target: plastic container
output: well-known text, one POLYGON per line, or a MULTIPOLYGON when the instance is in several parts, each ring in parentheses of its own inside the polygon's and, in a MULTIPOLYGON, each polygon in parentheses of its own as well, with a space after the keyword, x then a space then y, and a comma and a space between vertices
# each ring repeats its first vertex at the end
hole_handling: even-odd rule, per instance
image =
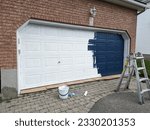
POLYGON ((58 89, 60 99, 67 99, 68 98, 69 88, 68 86, 64 85, 65 86, 60 86, 58 89))

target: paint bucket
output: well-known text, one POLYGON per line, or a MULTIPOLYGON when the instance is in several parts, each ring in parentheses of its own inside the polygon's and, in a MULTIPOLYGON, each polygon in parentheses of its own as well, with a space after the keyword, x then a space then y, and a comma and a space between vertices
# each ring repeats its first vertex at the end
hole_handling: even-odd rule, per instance
POLYGON ((67 99, 68 98, 69 88, 68 86, 64 85, 65 86, 60 86, 58 89, 60 99, 67 99))

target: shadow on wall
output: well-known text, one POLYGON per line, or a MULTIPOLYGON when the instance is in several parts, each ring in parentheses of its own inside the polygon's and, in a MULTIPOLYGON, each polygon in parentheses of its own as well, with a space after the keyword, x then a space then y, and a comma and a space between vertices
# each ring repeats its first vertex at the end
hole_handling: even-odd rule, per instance
POLYGON ((117 34, 102 32, 96 32, 94 36, 94 39, 90 39, 88 45, 88 50, 93 52, 93 67, 96 68, 97 68, 98 74, 102 74, 100 75, 104 76, 118 74, 120 74, 122 72, 123 66, 124 47, 124 41, 121 35, 117 34))

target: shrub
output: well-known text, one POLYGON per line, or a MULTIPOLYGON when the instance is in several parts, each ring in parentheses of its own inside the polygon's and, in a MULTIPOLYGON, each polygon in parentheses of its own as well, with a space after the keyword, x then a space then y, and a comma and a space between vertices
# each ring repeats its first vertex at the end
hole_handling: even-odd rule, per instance
MULTIPOLYGON (((145 60, 145 64, 148 76, 150 79, 150 60, 145 60)), ((138 59, 137 63, 138 67, 141 67, 141 63, 138 59)), ((144 76, 143 71, 139 71, 141 72, 140 75, 140 76, 144 76)))

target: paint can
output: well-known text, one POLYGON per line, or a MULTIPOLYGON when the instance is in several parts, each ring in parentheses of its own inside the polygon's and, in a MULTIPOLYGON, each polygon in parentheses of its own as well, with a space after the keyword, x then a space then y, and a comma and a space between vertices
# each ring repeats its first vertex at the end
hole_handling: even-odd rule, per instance
POLYGON ((68 98, 69 88, 68 86, 64 85, 65 86, 60 86, 58 89, 60 99, 67 99, 68 98))

